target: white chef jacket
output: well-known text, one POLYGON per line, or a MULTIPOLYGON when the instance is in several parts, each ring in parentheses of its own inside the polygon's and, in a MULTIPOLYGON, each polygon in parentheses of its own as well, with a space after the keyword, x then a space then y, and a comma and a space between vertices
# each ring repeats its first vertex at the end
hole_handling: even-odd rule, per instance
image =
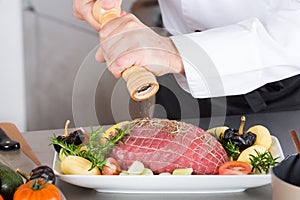
POLYGON ((203 98, 234 95, 245 94, 268 83, 280 80, 300 74, 300 0, 159 0, 164 25, 173 36, 171 37, 182 57, 185 70, 185 77, 177 77, 179 84, 196 98, 203 98), (194 32, 200 30, 202 32, 194 32))

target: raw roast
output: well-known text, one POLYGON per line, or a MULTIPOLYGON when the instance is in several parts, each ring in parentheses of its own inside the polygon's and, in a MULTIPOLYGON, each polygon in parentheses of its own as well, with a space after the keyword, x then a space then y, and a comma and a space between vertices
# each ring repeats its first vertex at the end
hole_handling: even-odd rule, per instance
POLYGON ((200 128, 188 123, 173 120, 153 118, 154 119, 137 119, 120 128, 129 128, 130 132, 112 151, 111 156, 115 158, 119 163, 122 169, 127 169, 135 161, 141 161, 146 167, 151 169, 156 174, 163 172, 168 172, 172 173, 173 170, 179 168, 193 168, 193 174, 217 174, 218 166, 228 160, 227 154, 219 142, 215 138, 200 128))

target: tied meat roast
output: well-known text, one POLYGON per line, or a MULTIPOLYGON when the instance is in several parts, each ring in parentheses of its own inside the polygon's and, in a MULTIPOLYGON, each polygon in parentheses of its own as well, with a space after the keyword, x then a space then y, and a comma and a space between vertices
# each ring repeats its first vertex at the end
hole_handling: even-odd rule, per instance
POLYGON ((217 139, 202 129, 191 124, 186 123, 173 120, 155 118, 151 119, 137 119, 130 122, 121 128, 128 128, 130 132, 111 152, 111 156, 115 158, 119 163, 122 169, 127 169, 135 161, 141 161, 146 167, 151 169, 156 174, 164 172, 168 172, 172 173, 173 170, 180 168, 193 168, 193 174, 216 174, 220 165, 228 160, 228 157, 224 149, 217 139))

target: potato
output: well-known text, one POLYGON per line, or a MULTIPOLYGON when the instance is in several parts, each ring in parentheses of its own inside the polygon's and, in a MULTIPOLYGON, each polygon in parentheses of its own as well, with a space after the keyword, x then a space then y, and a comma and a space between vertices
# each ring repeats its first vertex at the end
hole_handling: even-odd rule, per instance
POLYGON ((175 169, 172 173, 172 175, 191 175, 193 171, 193 169, 191 168, 182 168, 178 169, 175 169))
POLYGON ((167 172, 161 172, 163 173, 158 174, 162 176, 167 175, 171 175, 171 173, 167 172))
POLYGON ((218 139, 221 135, 224 135, 224 132, 230 127, 225 126, 222 126, 213 128, 207 130, 207 132, 214 136, 217 136, 218 139))
POLYGON ((250 164, 251 163, 250 159, 250 155, 252 155, 256 156, 258 154, 255 151, 255 150, 261 153, 263 153, 268 150, 263 146, 258 145, 254 145, 250 147, 249 147, 242 151, 237 160, 238 161, 240 161, 245 162, 250 164))
POLYGON ((70 155, 63 159, 61 163, 61 170, 63 174, 71 174, 76 175, 74 174, 89 175, 99 175, 101 174, 99 169, 96 167, 95 166, 92 170, 88 170, 91 168, 92 164, 90 161, 82 157, 70 155))
POLYGON ((154 175, 152 170, 148 168, 145 168, 142 173, 141 175, 154 175))

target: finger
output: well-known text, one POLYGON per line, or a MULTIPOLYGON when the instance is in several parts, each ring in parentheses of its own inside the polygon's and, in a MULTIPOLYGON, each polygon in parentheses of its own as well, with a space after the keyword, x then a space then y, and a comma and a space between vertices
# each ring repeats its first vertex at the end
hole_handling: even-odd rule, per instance
POLYGON ((74 11, 73 13, 76 18, 80 20, 84 20, 84 19, 80 13, 74 11))
POLYGON ((99 33, 101 38, 104 40, 105 40, 110 36, 113 31, 117 31, 117 32, 123 27, 122 24, 123 23, 127 23, 121 18, 116 18, 114 19, 113 19, 105 24, 101 29, 99 33))
POLYGON ((122 71, 120 70, 119 69, 116 65, 112 65, 108 66, 108 68, 109 70, 115 78, 119 78, 123 75, 121 75, 122 71))
POLYGON ((133 54, 129 53, 124 53, 123 55, 119 55, 119 57, 115 59, 110 63, 108 63, 108 68, 111 72, 116 78, 120 78, 121 77, 123 72, 128 68, 129 68, 134 65, 136 65, 136 58, 133 54))
POLYGON ((103 26, 100 32, 100 36, 105 40, 109 37, 111 37, 117 34, 123 33, 126 32, 140 28, 144 26, 134 15, 130 14, 127 14, 123 16, 112 20, 107 23, 107 24, 103 26))
POLYGON ((108 68, 113 75, 114 77, 119 78, 122 76, 122 72, 126 70, 126 69, 130 67, 130 66, 122 64, 119 63, 123 61, 117 60, 119 61, 114 62, 109 65, 108 64, 108 68), (125 67, 126 66, 128 67, 125 67))
POLYGON ((75 17, 79 19, 84 20, 97 31, 101 30, 100 29, 100 25, 94 17, 92 13, 92 9, 94 5, 94 1, 92 0, 87 1, 83 1, 73 0, 73 13, 75 17))
POLYGON ((88 13, 85 18, 86 22, 87 21, 90 26, 91 26, 98 32, 100 31, 101 27, 100 23, 96 21, 96 20, 92 14, 93 13, 88 13))
POLYGON ((120 34, 103 41, 101 41, 101 45, 105 60, 108 62, 112 62, 116 60, 122 55, 126 54, 127 53, 136 46, 137 46, 135 41, 132 41, 132 39, 127 39, 131 37, 126 37, 131 33, 123 33, 125 34, 120 34), (123 38, 128 38, 126 39, 123 38))
POLYGON ((96 61, 101 63, 106 61, 105 60, 101 46, 97 51, 95 55, 95 57, 96 61))
POLYGON ((79 6, 76 0, 73 0, 73 13, 76 18, 82 20, 84 19, 80 12, 79 11, 78 5, 79 6))
POLYGON ((106 10, 110 10, 115 8, 116 7, 118 2, 116 1, 118 0, 102 0, 101 3, 101 7, 106 10))

